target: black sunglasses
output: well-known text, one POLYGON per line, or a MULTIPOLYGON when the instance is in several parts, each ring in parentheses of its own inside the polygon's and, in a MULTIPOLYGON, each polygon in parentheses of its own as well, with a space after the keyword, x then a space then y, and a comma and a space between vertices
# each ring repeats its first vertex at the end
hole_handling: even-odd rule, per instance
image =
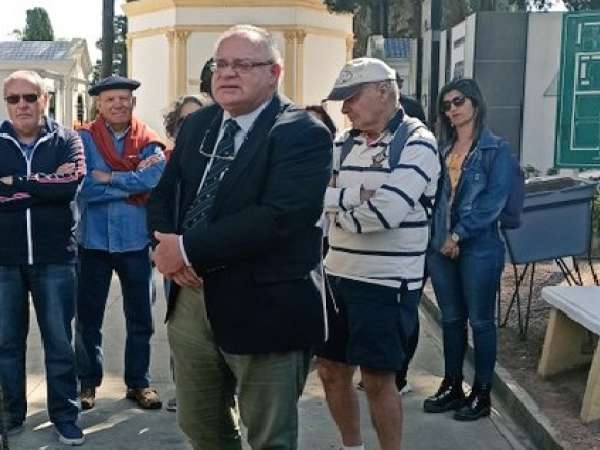
POLYGON ((38 100, 39 96, 40 95, 33 93, 35 94, 11 95, 5 97, 5 101, 9 104, 13 105, 19 103, 20 99, 22 98, 28 103, 34 103, 38 100))
POLYGON ((462 106, 465 102, 466 100, 466 96, 462 95, 463 96, 458 96, 448 101, 443 101, 441 107, 442 105, 442 111, 445 112, 449 111, 453 105, 457 107, 458 107, 462 106))

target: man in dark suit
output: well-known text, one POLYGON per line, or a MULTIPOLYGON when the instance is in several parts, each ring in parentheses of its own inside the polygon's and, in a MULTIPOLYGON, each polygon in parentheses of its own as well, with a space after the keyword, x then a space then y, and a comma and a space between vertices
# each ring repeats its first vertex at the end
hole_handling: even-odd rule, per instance
POLYGON ((238 395, 239 412, 248 432, 248 440, 252 449, 297 449, 297 401, 302 392, 308 368, 310 347, 326 338, 327 331, 321 285, 316 275, 320 266, 321 230, 315 225, 321 214, 324 192, 331 173, 331 137, 323 124, 275 93, 282 69, 280 56, 270 35, 262 29, 246 25, 230 29, 217 41, 213 72, 212 89, 216 104, 189 115, 179 133, 172 158, 149 202, 149 223, 156 239, 155 260, 159 271, 176 283, 169 296, 168 332, 175 363, 178 423, 197 449, 210 450, 242 449, 234 408, 234 392, 238 395), (180 201, 172 202, 179 191, 180 201))

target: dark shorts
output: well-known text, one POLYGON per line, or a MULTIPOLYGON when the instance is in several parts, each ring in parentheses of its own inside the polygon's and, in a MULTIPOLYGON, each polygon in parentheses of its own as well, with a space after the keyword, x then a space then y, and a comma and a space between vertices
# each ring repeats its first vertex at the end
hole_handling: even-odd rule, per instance
POLYGON ((399 289, 337 277, 329 276, 327 294, 329 330, 329 340, 316 349, 316 355, 328 359, 375 370, 395 372, 403 368, 409 356, 409 338, 417 327, 418 321, 418 306, 420 299, 421 290, 408 291, 404 288, 399 289))

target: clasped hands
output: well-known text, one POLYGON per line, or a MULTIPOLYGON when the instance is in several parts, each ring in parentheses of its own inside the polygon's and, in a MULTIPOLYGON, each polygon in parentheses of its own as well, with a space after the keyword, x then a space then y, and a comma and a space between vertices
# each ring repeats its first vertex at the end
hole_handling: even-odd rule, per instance
POLYGON ((196 273, 191 266, 186 266, 184 259, 179 246, 179 236, 172 233, 162 233, 157 231, 153 234, 158 243, 153 253, 153 260, 158 270, 163 274, 165 278, 172 280, 181 286, 190 287, 201 287, 203 280, 196 273))
POLYGON ((456 259, 459 256, 460 250, 458 243, 454 241, 448 236, 440 251, 443 255, 452 259, 456 259))

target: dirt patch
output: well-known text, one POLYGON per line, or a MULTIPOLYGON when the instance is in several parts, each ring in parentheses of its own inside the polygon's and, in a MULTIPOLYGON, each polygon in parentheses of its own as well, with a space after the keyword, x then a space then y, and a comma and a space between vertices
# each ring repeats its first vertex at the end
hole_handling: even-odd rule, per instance
MULTIPOLYGON (((585 425, 581 422, 579 415, 587 379, 588 367, 576 370, 543 380, 537 373, 537 367, 542 349, 550 307, 541 297, 541 290, 543 286, 562 285, 567 284, 559 268, 553 263, 537 263, 533 283, 533 292, 529 327, 526 340, 520 339, 519 334, 517 308, 514 304, 504 327, 499 328, 498 337, 498 360, 533 398, 558 432, 564 449, 575 450, 600 450, 600 420, 585 425)), ((502 279, 501 318, 504 319, 515 285, 512 266, 507 264, 502 279)), ((527 275, 521 289, 521 306, 523 321, 526 308, 530 279, 527 275)), ((587 262, 579 262, 584 285, 593 285, 593 279, 587 262)), ((596 274, 600 271, 599 263, 595 263, 596 274)), ((594 348, 591 344, 587 350, 593 352, 594 348)))

